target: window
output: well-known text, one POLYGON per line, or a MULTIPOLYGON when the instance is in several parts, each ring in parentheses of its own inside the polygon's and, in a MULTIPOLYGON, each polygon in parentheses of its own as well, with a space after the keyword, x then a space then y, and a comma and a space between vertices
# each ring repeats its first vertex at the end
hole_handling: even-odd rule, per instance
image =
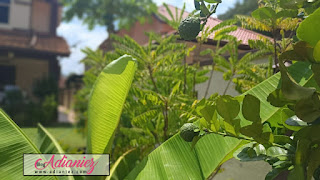
POLYGON ((0 65, 0 91, 2 91, 4 87, 4 86, 9 85, 15 85, 16 71, 15 66, 8 66, 0 65))
POLYGON ((10 0, 0 0, 0 25, 1 23, 4 24, 8 24, 9 22, 10 5, 10 0))

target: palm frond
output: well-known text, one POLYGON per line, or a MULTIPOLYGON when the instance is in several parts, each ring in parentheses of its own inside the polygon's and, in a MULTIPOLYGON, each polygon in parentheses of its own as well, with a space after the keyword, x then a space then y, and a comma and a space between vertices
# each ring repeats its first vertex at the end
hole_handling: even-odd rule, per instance
POLYGON ((241 23, 244 28, 254 29, 262 31, 271 32, 272 30, 271 24, 266 21, 259 21, 259 20, 249 16, 240 15, 236 15, 236 17, 241 23))

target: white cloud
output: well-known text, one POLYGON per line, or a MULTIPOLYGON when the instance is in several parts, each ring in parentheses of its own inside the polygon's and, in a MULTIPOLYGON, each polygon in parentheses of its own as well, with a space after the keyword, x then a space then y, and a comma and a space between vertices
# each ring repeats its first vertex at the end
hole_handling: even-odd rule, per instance
MULTIPOLYGON (((66 76, 72 73, 82 74, 84 71, 84 65, 79 62, 86 56, 80 50, 84 48, 89 47, 95 50, 108 36, 106 28, 102 27, 98 27, 91 31, 89 31, 86 25, 83 25, 81 21, 77 19, 75 19, 68 23, 62 22, 58 29, 58 35, 64 37, 67 41, 71 49, 71 53, 70 57, 65 58, 61 58, 60 63, 62 70, 62 74, 66 76)), ((194 10, 193 0, 153 0, 157 5, 161 5, 165 3, 181 8, 183 7, 183 3, 186 3, 186 11, 190 12, 194 10)), ((222 0, 222 2, 219 6, 217 10, 217 14, 224 13, 230 7, 232 7, 237 0, 222 0)))
POLYGON ((84 71, 84 65, 79 62, 86 56, 80 50, 88 47, 92 49, 96 49, 108 36, 105 28, 101 27, 98 27, 91 31, 89 31, 86 25, 83 25, 81 21, 77 19, 75 19, 68 23, 62 23, 58 28, 58 35, 64 37, 67 41, 70 47, 71 53, 70 57, 61 58, 60 62, 62 73, 63 75, 67 75, 71 73, 82 74, 84 71))

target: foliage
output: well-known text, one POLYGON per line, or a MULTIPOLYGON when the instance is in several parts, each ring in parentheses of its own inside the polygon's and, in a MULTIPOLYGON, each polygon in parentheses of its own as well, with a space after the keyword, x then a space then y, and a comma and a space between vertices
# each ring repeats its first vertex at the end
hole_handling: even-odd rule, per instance
POLYGON ((114 133, 118 125, 123 107, 125 101, 131 85, 134 75, 136 68, 136 60, 130 56, 124 55, 117 59, 113 61, 106 66, 100 74, 95 83, 92 90, 89 102, 88 109, 88 119, 89 117, 88 125, 87 152, 90 153, 102 154, 111 152, 112 142, 113 137, 114 139, 114 133), (94 135, 96 134, 104 134, 104 136, 94 135))
MULTIPOLYGON (((207 100, 203 100, 199 102, 200 107, 199 111, 201 116, 198 118, 200 131, 199 135, 193 139, 193 146, 196 141, 210 144, 205 140, 206 134, 214 134, 226 137, 231 137, 251 143, 239 148, 235 148, 234 156, 243 161, 248 161, 265 160, 272 166, 273 170, 267 174, 266 179, 273 179, 283 172, 289 171, 288 179, 310 179, 314 176, 315 180, 319 178, 318 169, 320 165, 317 153, 319 153, 319 130, 318 119, 320 115, 319 81, 319 50, 320 39, 315 30, 319 24, 314 22, 320 18, 320 9, 318 9, 305 20, 299 27, 297 35, 301 40, 294 44, 292 50, 287 50, 280 56, 279 61, 280 73, 268 79, 243 95, 238 97, 225 96, 216 96, 207 100), (297 61, 303 61, 294 64, 288 69, 283 63, 288 60, 297 61), (285 133, 289 130, 294 130, 290 134, 291 138, 285 133)), ((171 171, 162 167, 162 164, 169 165, 170 163, 161 161, 154 162, 150 159, 158 159, 163 152, 169 156, 166 148, 177 144, 174 137, 159 147, 144 160, 141 165, 134 169, 128 177, 141 178, 153 176, 160 179, 166 176, 171 171), (158 167, 160 170, 151 167, 158 167)), ((255 15, 261 19, 272 18, 272 8, 265 8, 255 15)), ((187 156, 189 152, 183 151, 183 155, 171 153, 170 159, 187 156)), ((179 172, 183 172, 189 166, 195 164, 189 161, 183 168, 179 165, 179 172)), ((197 143, 194 147, 198 153, 197 143)), ((213 153, 214 149, 208 149, 208 151, 213 153)), ((195 128, 194 132, 198 132, 199 130, 195 128)), ((190 178, 195 172, 193 174, 184 178, 190 178)), ((200 168, 199 172, 203 172, 200 168)))
MULTIPOLYGON (((250 125, 254 121, 259 127, 263 124, 266 128, 261 132, 257 131, 253 131, 255 138, 265 141, 269 130, 267 127, 269 122, 273 121, 275 117, 281 116, 282 112, 281 108, 274 107, 267 102, 268 95, 274 91, 280 81, 280 74, 276 74, 247 92, 245 94, 252 94, 249 100, 244 100, 245 95, 237 97, 212 95, 214 96, 197 102, 190 111, 196 111, 197 116, 194 119, 196 125, 201 129, 199 137, 194 138, 193 142, 181 145, 176 141, 181 141, 181 138, 177 135, 171 138, 159 147, 148 156, 129 174, 128 178, 135 177, 142 177, 155 176, 156 179, 162 179, 168 176, 163 172, 171 172, 171 169, 179 165, 179 171, 175 171, 175 178, 179 179, 179 176, 189 179, 184 176, 194 177, 202 172, 204 176, 199 179, 205 179, 220 165, 232 157, 232 154, 243 145, 253 141, 252 137, 241 136, 242 128, 250 125), (189 157, 190 150, 184 150, 184 145, 190 148, 194 147, 193 151, 197 154, 195 155, 201 167, 198 171, 193 171, 189 174, 188 168, 196 166, 197 163, 185 162, 185 161, 193 158, 189 157), (248 109, 254 113, 244 116, 243 107, 242 101, 248 101, 250 106, 248 109), (201 166, 205 164, 210 163, 209 170, 201 166), (220 158, 220 152, 227 153, 224 158, 220 158), (259 110, 261 119, 259 124, 257 113, 259 110), (173 159, 173 161, 161 161, 158 159, 173 159), (253 121, 249 121, 244 118, 248 116, 253 121), (225 145, 233 141, 233 146, 225 145), (174 153, 175 151, 179 151, 179 156, 174 153), (260 103, 260 108, 255 104, 260 103), (160 167, 158 171, 155 167, 160 167), (253 97, 256 96, 260 101, 253 97), (254 115, 252 119, 250 115, 254 115), (203 159, 199 157, 200 155, 203 159)), ((310 70, 308 65, 301 64, 297 64, 290 67, 290 71, 299 82, 301 85, 305 85, 307 81, 301 80, 311 76, 310 70)), ((276 135, 273 139, 283 138, 283 136, 276 135)), ((249 131, 244 130, 245 133, 249 131)))
POLYGON ((268 51, 261 50, 256 52, 251 52, 244 54, 246 55, 241 55, 238 51, 238 46, 242 43, 234 38, 230 38, 229 42, 221 48, 217 47, 215 51, 208 49, 202 52, 202 56, 203 55, 210 53, 213 59, 214 69, 223 73, 223 77, 228 83, 225 89, 223 94, 227 94, 226 93, 232 81, 237 84, 236 90, 242 93, 258 84, 267 78, 272 74, 267 72, 267 68, 263 64, 257 65, 251 63, 261 57, 265 57, 268 53, 268 51))
POLYGON ((163 38, 160 36, 149 32, 149 43, 145 46, 141 46, 131 38, 127 36, 121 38, 117 36, 113 36, 116 42, 114 45, 118 54, 129 54, 138 60, 138 69, 126 103, 124 107, 123 114, 120 126, 120 133, 116 137, 116 146, 114 152, 122 152, 132 147, 140 147, 141 154, 144 155, 176 133, 178 128, 189 119, 187 116, 179 116, 183 113, 187 111, 196 97, 194 92, 195 84, 208 80, 204 75, 209 71, 203 70, 198 72, 195 67, 187 65, 186 62, 182 67, 181 62, 194 48, 188 48, 184 45, 176 42, 175 36, 171 36, 163 38), (129 139, 129 145, 127 142, 129 139))
POLYGON ((156 9, 156 5, 150 0, 120 0, 116 1, 112 0, 97 0, 99 1, 89 0, 84 1, 82 0, 63 0, 62 2, 66 10, 64 18, 67 21, 71 21, 73 17, 76 17, 83 20, 83 23, 88 25, 89 29, 93 29, 96 25, 105 26, 108 28, 108 33, 114 33, 116 29, 115 22, 118 21, 117 26, 120 28, 128 28, 134 23, 138 20, 144 23, 146 17, 152 14, 156 9))
POLYGON ((167 12, 170 16, 170 19, 169 19, 161 14, 162 13, 157 12, 157 15, 168 24, 169 24, 173 29, 178 30, 178 26, 179 28, 180 23, 183 19, 183 17, 185 10, 185 2, 183 6, 183 8, 179 11, 181 11, 179 15, 179 13, 178 8, 175 8, 175 12, 172 12, 169 7, 166 3, 163 3, 163 5, 165 8, 167 12))
MULTIPOLYGON (((119 121, 121 110, 132 81, 136 65, 131 56, 124 56, 106 66, 103 71, 98 77, 91 96, 89 113, 90 120, 99 125, 103 125, 106 121, 110 124, 115 124, 119 121), (109 86, 107 91, 111 94, 120 91, 124 92, 119 96, 110 96, 105 93, 101 93, 106 82, 108 82, 113 79, 120 80, 118 85, 115 80, 113 86, 109 86), (110 105, 108 110, 101 110, 97 101, 102 100, 106 100, 107 97, 107 104, 110 105), (92 114, 92 112, 96 112, 96 110, 103 114, 102 118, 92 114), (120 85, 123 90, 116 86, 120 85)), ((0 137, 4 140, 0 142, 1 147, 0 150, 1 154, 0 158, 1 162, 0 171, 7 173, 2 173, 2 177, 6 179, 21 179, 23 174, 23 167, 21 166, 22 156, 26 152, 35 154, 46 153, 50 154, 55 153, 64 153, 61 147, 57 141, 44 127, 39 124, 36 144, 30 140, 16 124, 6 115, 2 109, 0 109, 0 121, 1 125, 0 137)), ((91 125, 89 127, 88 140, 88 149, 90 153, 98 153, 108 148, 106 143, 102 148, 100 143, 104 138, 109 138, 107 143, 112 141, 109 134, 105 134, 103 130, 101 131, 97 128, 91 125), (92 129, 95 129, 94 133, 92 133, 92 129)), ((36 176, 37 177, 25 178, 28 179, 58 179, 56 176, 43 176, 45 177, 36 176)), ((71 176, 58 178, 61 179, 75 179, 71 176)), ((108 129, 111 131, 115 131, 115 129, 108 129)))
POLYGON ((100 50, 94 51, 88 48, 83 50, 82 51, 86 54, 86 58, 81 61, 87 66, 91 68, 85 72, 83 78, 83 82, 84 84, 82 88, 78 91, 77 92, 75 96, 74 108, 78 120, 77 125, 78 129, 85 135, 87 131, 87 125, 88 115, 87 111, 90 93, 95 82, 97 77, 106 65, 110 63, 112 60, 116 59, 121 56, 111 53, 113 52, 104 53, 100 50))
MULTIPOLYGON (((2 173, 2 178, 9 179, 21 179, 23 176, 23 167, 20 165, 23 160, 23 154, 27 152, 30 153, 37 153, 37 154, 41 153, 37 147, 22 131, 5 113, 1 108, 0 110, 0 120, 1 126, 0 137, 3 139, 0 143, 0 150, 1 154, 0 157, 1 163, 0 170, 2 173)), ((36 177, 25 178, 28 179, 57 179, 57 177, 47 176, 42 177, 38 176, 36 177)))
POLYGON ((21 126, 28 126, 35 125, 38 123, 46 124, 46 125, 56 121, 57 119, 57 106, 58 108, 57 98, 58 90, 57 86, 57 82, 53 77, 48 77, 36 81, 33 87, 33 97, 28 96, 23 92, 19 89, 15 89, 11 90, 5 92, 5 97, 2 106, 5 111, 15 119, 15 122, 21 126))
POLYGON ((237 1, 234 5, 234 7, 230 8, 225 12, 223 14, 219 15, 218 16, 219 19, 224 20, 232 19, 236 16, 234 15, 250 15, 252 11, 253 11, 258 8, 258 1, 256 0, 245 0, 241 2, 237 1))

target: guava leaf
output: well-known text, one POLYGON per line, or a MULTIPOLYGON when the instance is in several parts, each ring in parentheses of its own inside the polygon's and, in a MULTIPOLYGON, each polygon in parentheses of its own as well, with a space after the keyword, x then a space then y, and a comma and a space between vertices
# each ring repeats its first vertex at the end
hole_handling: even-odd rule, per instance
POLYGON ((285 18, 290 17, 292 18, 297 17, 298 13, 298 10, 296 9, 294 10, 284 9, 276 13, 276 17, 279 18, 285 18))
POLYGON ((200 2, 196 0, 194 0, 194 5, 196 10, 200 10, 200 2))
POLYGON ((320 39, 315 46, 314 48, 313 55, 314 58, 317 63, 320 63, 320 39))
POLYGON ((220 116, 221 116, 225 119, 233 119, 238 116, 240 110, 240 106, 239 102, 232 97, 228 95, 224 95, 219 98, 216 103, 217 110, 220 116))
POLYGON ((302 7, 305 1, 306 0, 280 0, 280 7, 284 9, 298 9, 302 7))
POLYGON ((242 110, 242 114, 244 117, 246 119, 252 122, 261 122, 260 111, 260 100, 255 97, 255 96, 248 94, 246 94, 244 100, 243 99, 242 110))
POLYGON ((282 80, 281 89, 282 92, 284 97, 289 100, 298 100, 307 98, 311 96, 316 90, 315 88, 309 88, 303 87, 296 83, 287 70, 287 69, 282 62, 280 62, 281 80, 282 80))
POLYGON ((261 7, 263 8, 259 8, 252 12, 251 16, 252 14, 252 18, 253 17, 260 20, 269 19, 275 19, 276 17, 276 12, 270 7, 261 7))
POLYGON ((320 35, 319 31, 320 27, 320 23, 318 23, 320 18, 320 8, 317 9, 317 10, 312 13, 309 17, 302 21, 302 22, 297 30, 297 37, 301 40, 308 42, 312 47, 315 47, 316 45, 320 40, 320 35))
POLYGON ((270 102, 270 104, 276 107, 282 107, 289 103, 290 101, 288 100, 284 97, 282 92, 281 89, 276 89, 274 92, 270 93, 270 94, 267 99, 268 102, 270 102))
POLYGON ((311 68, 314 74, 314 79, 319 87, 320 87, 320 64, 312 64, 312 68, 311 68))
POLYGON ((266 154, 266 150, 263 145, 257 144, 259 145, 255 145, 255 143, 250 143, 248 144, 243 146, 234 152, 233 157, 243 162, 255 161, 259 161, 263 160, 267 157, 266 154))
POLYGON ((317 93, 316 93, 311 96, 311 97, 298 101, 295 108, 295 112, 297 116, 298 117, 302 120, 306 122, 310 123, 314 121, 318 118, 320 117, 320 101, 319 97, 317 93))

